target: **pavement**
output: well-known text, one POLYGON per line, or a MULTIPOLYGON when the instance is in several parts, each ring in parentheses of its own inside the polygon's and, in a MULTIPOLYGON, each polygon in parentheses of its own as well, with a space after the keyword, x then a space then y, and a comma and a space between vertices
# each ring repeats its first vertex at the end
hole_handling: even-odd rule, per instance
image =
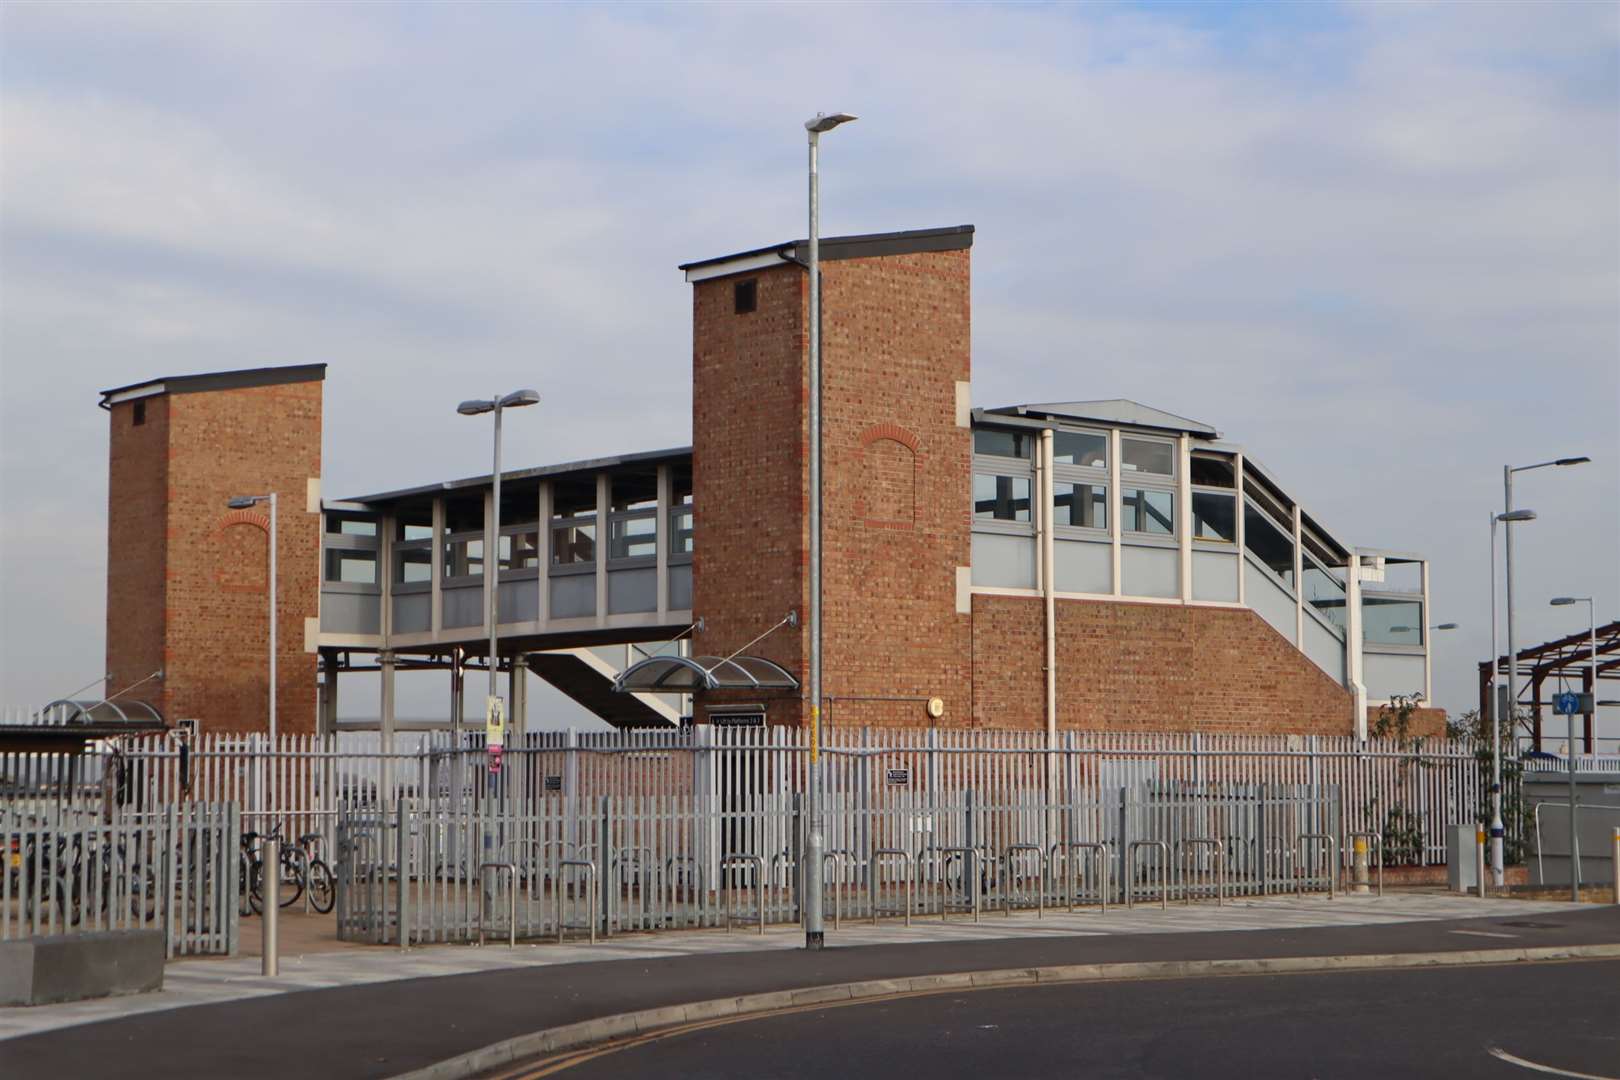
POLYGON ((1620 943, 1620 909, 1424 894, 1384 896, 1267 898, 1212 905, 1005 917, 989 914, 981 922, 920 920, 909 929, 895 920, 876 927, 846 924, 823 953, 805 954, 796 927, 757 933, 708 931, 616 937, 599 945, 458 947, 352 950, 284 958, 280 979, 262 980, 253 958, 171 964, 162 994, 30 1009, 0 1009, 0 1076, 272 1076, 286 1073, 291 1052, 303 1077, 391 1076, 540 1029, 618 1013, 721 997, 892 977, 1060 964, 1428 952, 1620 943))

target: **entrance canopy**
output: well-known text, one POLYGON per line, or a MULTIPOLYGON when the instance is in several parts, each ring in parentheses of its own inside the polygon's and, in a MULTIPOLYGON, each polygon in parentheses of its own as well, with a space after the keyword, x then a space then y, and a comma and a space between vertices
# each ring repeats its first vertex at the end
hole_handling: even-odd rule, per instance
POLYGON ((625 669, 614 681, 614 691, 624 693, 690 693, 701 690, 796 690, 799 685, 796 679, 779 665, 762 657, 741 655, 732 657, 659 655, 647 658, 625 669))

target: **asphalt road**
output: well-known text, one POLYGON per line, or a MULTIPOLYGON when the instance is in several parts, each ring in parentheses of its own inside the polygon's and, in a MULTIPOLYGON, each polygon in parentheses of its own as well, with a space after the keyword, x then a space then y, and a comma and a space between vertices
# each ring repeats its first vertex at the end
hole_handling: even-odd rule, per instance
POLYGON ((1257 1078, 1537 1077, 1549 1074, 1492 1055, 1493 1048, 1565 1076, 1620 1077, 1620 960, 1388 972, 1234 977, 1004 989, 906 998, 729 1023, 597 1055, 549 1074, 563 1080, 619 1080, 641 1077, 789 1080, 829 1077, 1027 1078, 1257 1078))
MULTIPOLYGON (((162 1011, 0 1041, 0 1080, 16 1077, 231 1077, 235 1080, 388 1077, 534 1030, 622 1012, 727 996, 869 979, 1026 966, 1079 963, 1442 951, 1620 942, 1620 907, 1609 906, 1517 919, 1500 918, 1277 930, 1034 938, 836 948, 813 954, 792 950, 558 965, 312 990, 162 1011)), ((1243 983, 1220 979, 1221 994, 1242 993, 1243 983)), ((1126 993, 1125 984, 1112 984, 1098 994, 1126 993)))

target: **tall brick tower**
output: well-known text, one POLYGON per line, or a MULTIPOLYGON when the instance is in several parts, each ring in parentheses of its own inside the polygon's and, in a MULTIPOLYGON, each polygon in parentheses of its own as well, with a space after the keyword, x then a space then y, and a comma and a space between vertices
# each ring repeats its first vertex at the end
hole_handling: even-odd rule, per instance
MULTIPOLYGON (((970 562, 971 435, 969 426, 971 226, 822 239, 824 472, 824 684, 830 725, 926 724, 925 700, 937 696, 960 723, 970 716, 970 619, 965 572, 970 562)), ((803 241, 685 265, 694 289, 693 317, 694 613, 704 621, 694 651, 725 656, 794 609, 801 625, 778 630, 749 651, 774 660, 805 681, 810 643, 802 620, 808 609, 808 281, 803 241)), ((806 700, 766 700, 771 723, 801 723, 808 717, 806 700)), ((723 702, 714 694, 697 705, 700 714, 723 702)))
POLYGON ((230 511, 230 497, 276 493, 278 505, 278 727, 283 733, 315 730, 316 658, 305 649, 306 622, 318 616, 320 540, 319 490, 324 363, 162 378, 102 392, 101 405, 110 415, 106 693, 115 695, 159 670, 164 674, 129 691, 128 697, 153 703, 167 720, 198 719, 205 732, 264 731, 268 723, 268 513, 265 507, 230 511))

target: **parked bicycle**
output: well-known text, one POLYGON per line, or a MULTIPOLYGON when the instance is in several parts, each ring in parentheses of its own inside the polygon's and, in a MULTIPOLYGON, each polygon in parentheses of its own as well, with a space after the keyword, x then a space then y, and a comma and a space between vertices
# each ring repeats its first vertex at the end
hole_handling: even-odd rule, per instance
POLYGON ((330 867, 320 856, 321 834, 310 833, 300 836, 295 843, 282 839, 283 823, 277 822, 266 835, 251 831, 242 835, 242 850, 239 860, 241 880, 239 888, 243 898, 244 912, 261 913, 264 908, 264 868, 262 856, 262 840, 272 838, 281 840, 278 882, 278 907, 287 908, 294 904, 308 891, 311 909, 323 914, 330 913, 335 905, 335 876, 330 867))

